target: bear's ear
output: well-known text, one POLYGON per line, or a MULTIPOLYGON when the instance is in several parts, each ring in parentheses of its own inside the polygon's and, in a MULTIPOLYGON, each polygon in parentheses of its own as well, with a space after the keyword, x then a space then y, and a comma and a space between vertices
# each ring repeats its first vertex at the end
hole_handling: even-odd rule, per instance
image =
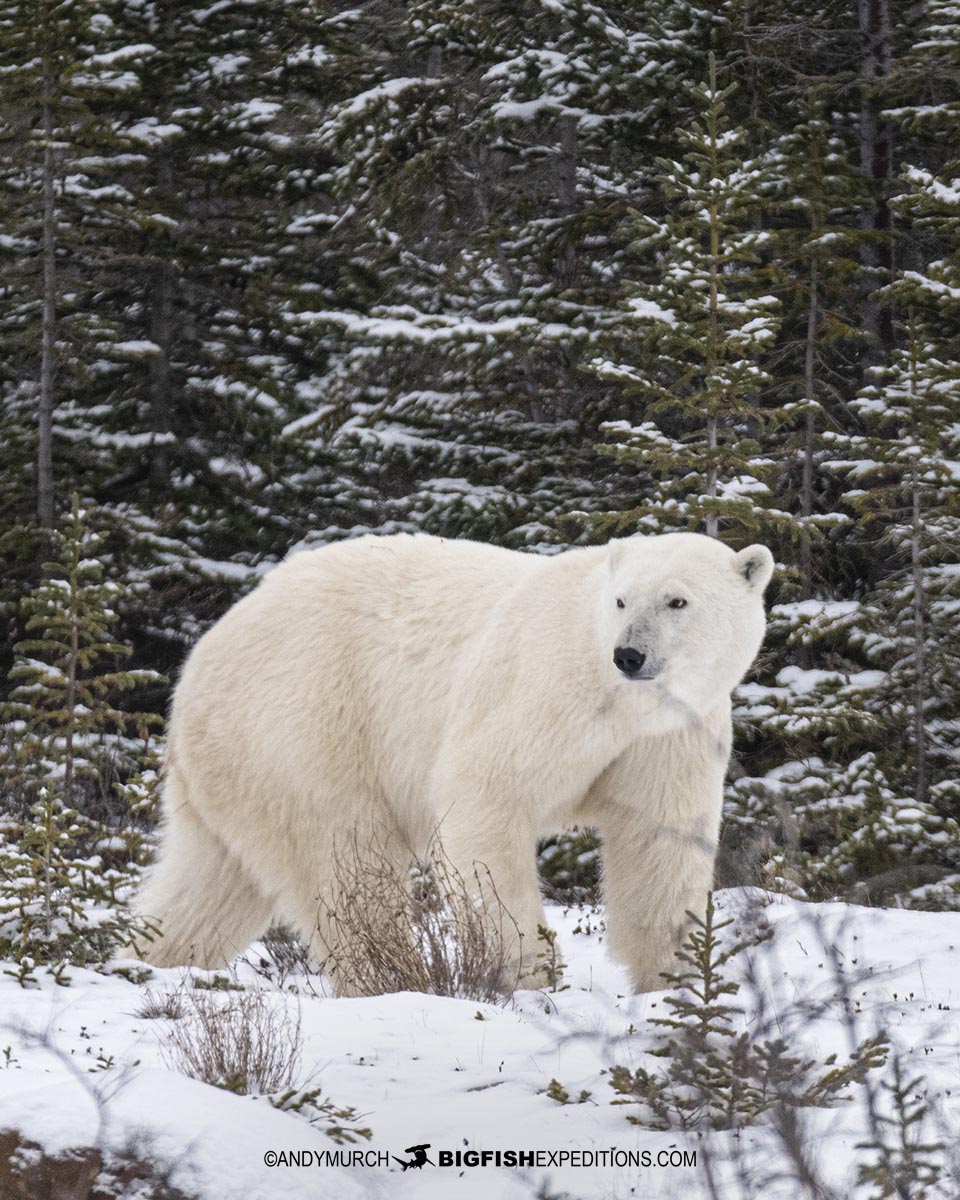
POLYGON ((735 554, 734 559, 735 568, 740 575, 748 584, 751 590, 762 593, 770 581, 774 568, 773 556, 768 548, 759 544, 754 544, 744 549, 735 554))

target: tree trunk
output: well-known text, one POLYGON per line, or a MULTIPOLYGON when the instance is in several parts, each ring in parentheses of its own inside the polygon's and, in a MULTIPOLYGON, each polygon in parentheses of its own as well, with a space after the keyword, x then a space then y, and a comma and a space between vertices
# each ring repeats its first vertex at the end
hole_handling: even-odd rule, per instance
MULTIPOLYGON (((710 259, 707 344, 705 354, 705 377, 709 387, 718 365, 719 321, 719 277, 720 267, 719 212, 717 204, 714 200, 709 207, 710 259)), ((711 179, 718 176, 718 133, 714 107, 711 103, 709 118, 710 164, 711 179)), ((706 475, 706 495, 711 498, 716 498, 718 491, 718 473, 715 459, 712 455, 706 475)), ((707 421, 707 442, 710 452, 717 450, 718 438, 718 419, 716 413, 709 413, 707 421)), ((709 56, 709 85, 712 96, 716 96, 717 86, 715 55, 711 52, 709 56)), ((718 517, 714 511, 705 518, 705 531, 708 536, 716 538, 718 534, 718 517)))
POLYGON ((911 564, 913 587, 913 596, 914 722, 916 801, 926 802, 928 790, 925 717, 926 670, 925 661, 925 601, 921 551, 922 516, 921 512, 919 471, 916 459, 911 463, 911 489, 912 511, 911 538, 911 564))
POLYGON ((52 75, 48 58, 44 64, 42 114, 44 137, 42 194, 42 234, 43 284, 40 383, 38 411, 37 486, 37 517, 42 525, 49 527, 54 524, 55 502, 54 495, 52 439, 55 375, 56 333, 56 237, 55 166, 53 150, 54 134, 50 101, 52 75))
POLYGON ((892 35, 889 0, 858 0, 858 12, 861 41, 861 96, 859 133, 860 167, 868 193, 861 210, 861 228, 866 235, 860 250, 860 260, 864 267, 862 318, 863 325, 873 336, 877 352, 888 349, 895 343, 890 307, 880 305, 872 295, 882 280, 877 273, 893 269, 892 219, 889 204, 889 189, 893 174, 893 137, 891 124, 881 118, 887 81, 891 73, 891 47, 892 35))
POLYGON ((576 238, 572 220, 577 210, 578 117, 574 115, 564 115, 558 121, 559 147, 557 166, 558 174, 557 189, 560 212, 567 221, 563 236, 563 248, 558 265, 559 281, 562 287, 568 288, 574 285, 576 274, 576 238))
MULTIPOLYGON (((172 377, 170 365, 174 338, 174 310, 175 268, 169 260, 173 255, 173 244, 165 234, 164 247, 168 261, 161 261, 154 271, 154 285, 150 290, 150 338, 160 349, 161 353, 150 358, 148 370, 151 427, 155 433, 166 433, 172 428, 172 377)), ((165 443, 154 443, 150 464, 150 478, 154 485, 164 485, 168 477, 169 452, 165 443)), ((160 149, 157 166, 158 195, 165 199, 173 195, 173 171, 169 150, 160 149)))
POLYGON ((74 492, 74 525, 76 540, 73 546, 69 580, 70 596, 70 650, 67 665, 67 686, 65 702, 67 717, 64 735, 64 770, 63 805, 68 809, 71 805, 74 777, 74 741, 76 714, 77 673, 79 662, 79 614, 78 610, 79 576, 79 565, 81 556, 78 496, 74 492))
MULTIPOLYGON (((718 491, 718 474, 716 464, 712 462, 707 471, 706 493, 708 497, 716 498, 718 491)), ((710 417, 707 422, 707 440, 709 449, 715 452, 718 442, 718 423, 715 417, 710 417)), ((715 512, 710 512, 705 519, 705 533, 709 536, 714 538, 718 537, 718 518, 715 512)))
POLYGON ((805 418, 801 492, 800 496, 802 521, 801 530, 801 565, 803 598, 810 598, 813 594, 813 571, 812 538, 810 524, 813 508, 813 475, 816 415, 815 405, 815 341, 818 317, 818 265, 817 254, 812 254, 810 264, 809 291, 804 370, 804 396, 807 406, 805 418))

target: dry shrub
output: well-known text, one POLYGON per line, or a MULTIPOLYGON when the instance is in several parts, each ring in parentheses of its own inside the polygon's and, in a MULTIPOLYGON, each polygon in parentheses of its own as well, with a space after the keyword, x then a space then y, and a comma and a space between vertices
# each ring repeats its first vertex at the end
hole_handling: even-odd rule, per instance
POLYGON ((515 989, 519 975, 508 950, 518 936, 516 924, 500 903, 490 873, 477 863, 471 879, 465 879, 435 843, 428 863, 406 871, 377 845, 360 849, 355 840, 351 850, 339 856, 335 884, 336 906, 320 903, 319 937, 326 950, 322 965, 341 994, 368 996, 409 991, 494 1002, 515 989))
POLYGON ((168 1066, 203 1082, 243 1095, 271 1094, 290 1089, 299 1073, 302 1044, 299 1009, 292 1017, 282 997, 255 988, 241 991, 203 990, 195 989, 183 992, 182 1017, 167 1030, 168 1049, 164 1056, 168 1066))
POLYGON ((261 940, 262 955, 249 954, 247 960, 257 973, 278 989, 284 990, 306 980, 316 973, 316 965, 312 960, 308 950, 289 929, 280 924, 273 924, 261 940))
POLYGON ((135 1012, 136 1017, 148 1020, 157 1019, 178 1020, 184 1015, 184 1004, 183 987, 164 991, 146 987, 142 993, 140 1005, 135 1012))

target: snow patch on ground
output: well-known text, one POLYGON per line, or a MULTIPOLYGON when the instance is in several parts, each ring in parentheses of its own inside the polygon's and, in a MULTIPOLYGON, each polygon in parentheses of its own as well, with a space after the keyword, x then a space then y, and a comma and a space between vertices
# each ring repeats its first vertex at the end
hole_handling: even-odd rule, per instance
MULTIPOLYGON (((387 1195, 428 1200, 462 1196, 532 1197, 541 1186, 578 1197, 699 1197, 706 1194, 700 1171, 690 1168, 426 1168, 403 1173, 395 1160, 410 1146, 429 1142, 431 1158, 441 1149, 646 1150, 705 1149, 695 1136, 647 1131, 626 1122, 632 1106, 618 1106, 604 1070, 614 1063, 656 1065, 645 1053, 656 1033, 649 1020, 665 1013, 663 994, 629 995, 625 973, 607 957, 600 914, 550 908, 567 965, 564 991, 518 993, 504 1006, 409 993, 365 999, 335 999, 323 993, 322 981, 298 979, 297 994, 275 989, 272 1002, 299 1011, 304 1036, 302 1082, 321 1086, 325 1097, 361 1112, 374 1137, 356 1148, 389 1152, 391 1167, 265 1166, 266 1152, 337 1150, 335 1142, 300 1116, 273 1109, 264 1099, 237 1096, 184 1077, 171 1067, 162 1020, 137 1017, 145 989, 118 976, 73 969, 71 987, 59 988, 44 974, 40 988, 22 990, 10 976, 0 976, 0 1129, 16 1128, 54 1153, 79 1144, 119 1148, 139 1136, 153 1159, 175 1164, 173 1183, 208 1200, 274 1200, 387 1195), (573 1094, 591 1092, 585 1103, 561 1105, 544 1094, 552 1078, 573 1094)), ((850 1050, 836 1001, 837 983, 826 948, 836 945, 852 979, 861 1037, 882 1026, 906 1051, 913 1071, 924 1074, 929 1095, 943 1097, 943 1116, 955 1130, 960 1112, 960 976, 956 968, 960 914, 866 909, 844 904, 810 905, 742 888, 717 894, 722 912, 742 923, 763 912, 776 936, 753 954, 763 997, 797 1043, 817 1058, 850 1050), (820 1017, 790 1018, 800 1000, 824 1005, 820 1017)), ((856 1144, 866 1136, 861 1105, 851 1104, 828 1111, 810 1111, 811 1153, 832 1181, 855 1195, 850 1176, 856 1144)), ((769 1160, 771 1129, 758 1126, 742 1134, 737 1150, 769 1160)), ((181 984, 182 971, 155 971, 149 986, 154 993, 181 984)), ((253 969, 256 947, 236 968, 243 983, 264 985, 253 969)), ((729 1166, 718 1162, 724 1197, 740 1200, 729 1166)), ((735 1148, 729 1134, 707 1135, 718 1160, 735 1148)), ((764 1191, 765 1200, 793 1200, 792 1183, 764 1191)))

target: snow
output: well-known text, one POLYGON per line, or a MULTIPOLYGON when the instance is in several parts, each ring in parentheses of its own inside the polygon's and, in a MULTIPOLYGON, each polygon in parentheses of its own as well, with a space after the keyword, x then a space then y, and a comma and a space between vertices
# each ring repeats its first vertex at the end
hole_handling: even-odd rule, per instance
POLYGON ((245 125, 272 120, 274 116, 281 111, 281 105, 276 102, 256 98, 245 102, 236 114, 235 119, 245 125))
MULTIPOLYGON (((294 1113, 275 1110, 265 1099, 238 1096, 189 1079, 174 1070, 164 1049, 165 1021, 138 1017, 145 990, 122 977, 72 969, 72 986, 59 988, 41 973, 41 987, 23 991, 9 976, 0 975, 0 1047, 10 1046, 10 1068, 0 1070, 0 1128, 15 1128, 53 1153, 83 1143, 119 1148, 136 1135, 154 1159, 171 1164, 174 1184, 207 1200, 297 1200, 318 1197, 390 1196, 443 1200, 456 1196, 534 1197, 540 1187, 581 1197, 702 1198, 708 1193, 697 1168, 656 1166, 660 1151, 704 1149, 697 1136, 645 1130, 625 1120, 633 1106, 618 1106, 603 1070, 614 1063, 657 1065, 644 1055, 653 1031, 649 1021, 665 1012, 662 994, 630 996, 624 972, 607 957, 600 913, 549 909, 567 964, 566 991, 518 993, 504 1006, 410 993, 362 999, 335 999, 325 994, 316 977, 296 979, 297 995, 273 986, 271 1001, 299 1014, 304 1037, 302 1074, 339 1106, 353 1106, 373 1132, 371 1141, 340 1148, 391 1154, 390 1166, 318 1166, 318 1156, 339 1148, 324 1132, 294 1113), (651 1153, 652 1167, 606 1165, 476 1169, 431 1167, 402 1173, 392 1156, 423 1142, 438 1150, 524 1150, 651 1153), (582 1088, 592 1094, 585 1103, 559 1104, 544 1093, 554 1078, 575 1098, 582 1088), (266 1152, 300 1152, 302 1165, 265 1166, 266 1152)), ((960 1030, 947 1014, 960 1000, 955 948, 960 938, 960 914, 868 909, 845 904, 809 905, 748 889, 717 893, 722 913, 744 922, 765 914, 776 935, 752 954, 761 993, 788 1035, 814 1056, 850 1053, 830 956, 836 952, 854 979, 861 1038, 884 1026, 950 1121, 958 1117, 960 1030), (813 1001, 820 1009, 797 1008, 798 1000, 813 1001)), ((831 1181, 855 1195, 851 1175, 857 1142, 867 1138, 861 1106, 853 1102, 831 1110, 807 1110, 811 1154, 831 1181)), ((742 1133, 737 1151, 769 1168, 773 1132, 760 1124, 742 1133)), ((245 986, 272 986, 254 973, 255 948, 234 969, 245 986)), ((715 1132, 707 1136, 723 1177, 732 1135, 715 1132)), ((179 987, 183 972, 154 971, 151 992, 179 987)), ((764 1191, 765 1200, 794 1200, 789 1180, 764 1191)), ((729 1178, 722 1200, 740 1200, 729 1178)))
POLYGON ((317 67, 324 65, 332 61, 333 57, 328 50, 321 46, 309 46, 300 49, 289 55, 286 61, 289 66, 307 65, 317 67))
POLYGON ((162 348, 152 340, 144 339, 131 339, 123 341, 100 343, 97 348, 115 358, 135 360, 162 355, 162 348))
POLYGON ((307 311, 286 315, 291 322, 306 325, 326 323, 337 326, 352 336, 373 341, 407 341, 423 345, 438 341, 464 341, 491 342, 493 338, 536 330, 541 337, 560 336, 562 332, 569 333, 564 326, 542 325, 533 318, 517 316, 494 321, 481 321, 458 314, 427 314, 405 307, 392 316, 365 316, 344 310, 307 311))
POLYGON ((239 73, 250 61, 249 55, 243 54, 226 54, 219 57, 214 57, 209 60, 208 66, 212 76, 223 78, 239 73))
POLYGON ((412 87, 416 87, 428 82, 421 77, 400 77, 383 82, 358 94, 337 108, 329 119, 323 124, 318 132, 320 142, 330 139, 338 133, 344 123, 363 115, 369 110, 387 101, 393 101, 405 91, 412 87))
POLYGON ((149 146, 155 146, 166 140, 183 132, 183 126, 173 123, 161 123, 154 117, 146 117, 127 127, 124 131, 129 138, 143 143, 149 146))
POLYGON ((677 320, 673 311, 662 307, 654 301, 637 297, 627 300, 624 307, 635 317, 639 319, 651 319, 663 322, 672 326, 676 326, 677 320))
MULTIPOLYGON (((508 121, 533 121, 545 113, 555 114, 561 107, 557 99, 547 95, 543 95, 527 101, 504 101, 492 105, 491 112, 495 120, 508 121)), ((564 109, 565 113, 576 111, 564 109)))
POLYGON ((114 66, 127 63, 132 60, 139 61, 145 57, 157 53, 156 47, 150 43, 139 43, 125 46, 112 51, 94 55, 86 60, 85 65, 90 68, 108 66, 114 66))
POLYGON ((860 604, 856 601, 833 601, 818 599, 812 599, 776 605, 771 607, 770 611, 772 615, 797 618, 804 617, 815 619, 819 617, 831 618, 852 615, 858 611, 860 604))

